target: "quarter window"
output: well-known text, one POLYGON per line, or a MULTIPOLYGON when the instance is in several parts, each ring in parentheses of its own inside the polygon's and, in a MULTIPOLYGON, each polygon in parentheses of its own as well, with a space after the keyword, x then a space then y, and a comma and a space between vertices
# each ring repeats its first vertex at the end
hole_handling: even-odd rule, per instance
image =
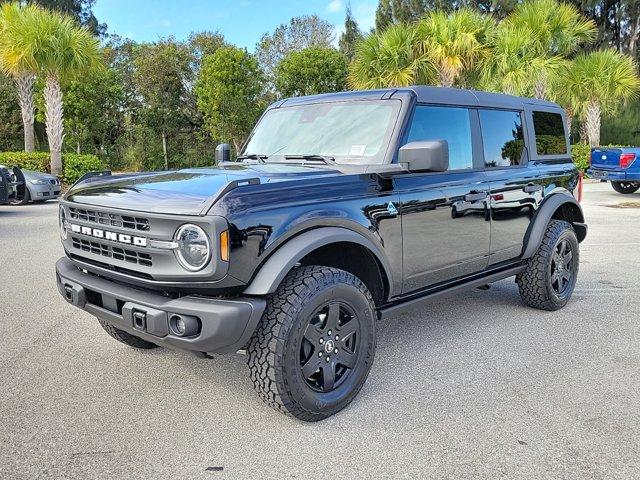
POLYGON ((536 150, 538 155, 548 155, 567 154, 567 149, 564 126, 561 114, 549 112, 533 111, 533 122, 536 141, 536 150))
POLYGON ((415 110, 407 142, 431 140, 447 140, 449 150, 449 170, 469 169, 473 167, 471 132, 469 112, 467 108, 422 106, 418 105, 415 110))
POLYGON ((483 142, 485 167, 490 168, 499 167, 516 166, 522 164, 524 157, 524 137, 522 124, 522 120, 520 112, 496 110, 479 110, 483 142))

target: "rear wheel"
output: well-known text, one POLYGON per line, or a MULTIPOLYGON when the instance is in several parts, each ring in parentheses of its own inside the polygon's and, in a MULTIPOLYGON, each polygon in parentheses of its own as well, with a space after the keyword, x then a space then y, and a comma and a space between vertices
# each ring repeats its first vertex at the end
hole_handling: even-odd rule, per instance
POLYGON ((120 342, 132 347, 140 349, 151 349, 159 347, 155 344, 130 334, 122 330, 116 328, 102 320, 98 319, 99 322, 103 329, 113 338, 120 342))
POLYGON ((248 361, 251 379, 258 394, 266 403, 279 411, 305 421, 317 421, 330 416, 344 408, 353 400, 365 382, 374 359, 375 343, 375 305, 367 288, 358 278, 343 270, 319 266, 308 266, 295 269, 289 274, 275 293, 268 298, 265 312, 248 347, 248 361))
POLYGON ((626 182, 611 182, 613 189, 617 192, 623 194, 631 194, 636 192, 640 187, 640 183, 626 182))
POLYGON ((576 283, 579 265, 579 246, 573 226, 568 222, 561 220, 551 220, 548 225, 540 247, 533 257, 528 260, 525 269, 516 276, 516 281, 518 285, 521 297, 526 304, 532 307, 545 310, 557 310, 565 306, 572 294, 576 283))

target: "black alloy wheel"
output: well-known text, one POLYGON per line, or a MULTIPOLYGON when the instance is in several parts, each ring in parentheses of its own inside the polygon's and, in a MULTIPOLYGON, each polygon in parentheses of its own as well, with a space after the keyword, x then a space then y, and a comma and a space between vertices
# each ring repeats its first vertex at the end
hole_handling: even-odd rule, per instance
POLYGON ((322 392, 329 392, 340 386, 347 378, 357 364, 360 324, 357 314, 347 305, 336 301, 323 306, 312 315, 305 330, 300 347, 300 368, 306 384, 315 391, 322 392))
POLYGON ((550 279, 552 287, 555 292, 559 297, 563 297, 572 284, 575 268, 574 256, 571 243, 566 239, 560 241, 556 246, 552 255, 550 267, 551 271, 550 279))

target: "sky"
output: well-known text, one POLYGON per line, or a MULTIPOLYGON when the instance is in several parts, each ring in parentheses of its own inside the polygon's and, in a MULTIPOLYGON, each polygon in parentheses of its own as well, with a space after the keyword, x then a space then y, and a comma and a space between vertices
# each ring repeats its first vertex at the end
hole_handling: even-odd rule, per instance
MULTIPOLYGON (((349 0, 152 0, 97 0, 93 11, 99 21, 108 24, 108 31, 136 41, 154 41, 171 35, 180 40, 186 39, 191 32, 204 31, 220 31, 229 42, 252 51, 263 34, 272 31, 282 23, 286 23, 295 16, 316 14, 336 26, 336 40, 343 29, 346 4, 349 0)), ((368 31, 374 24, 377 0, 351 0, 352 11, 362 31, 368 31)))

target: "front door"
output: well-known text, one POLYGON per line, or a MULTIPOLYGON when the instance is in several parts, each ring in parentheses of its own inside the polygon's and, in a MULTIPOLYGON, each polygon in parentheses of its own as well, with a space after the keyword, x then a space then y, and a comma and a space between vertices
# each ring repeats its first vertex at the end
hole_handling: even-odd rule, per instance
POLYGON ((487 265, 490 240, 490 219, 488 207, 489 186, 485 172, 474 168, 474 158, 478 152, 474 152, 472 112, 465 108, 417 105, 414 114, 407 142, 426 140, 447 140, 449 148, 449 171, 436 173, 413 173, 395 177, 394 182, 400 198, 399 212, 402 220, 403 252, 403 290, 404 294, 484 270, 487 265))

